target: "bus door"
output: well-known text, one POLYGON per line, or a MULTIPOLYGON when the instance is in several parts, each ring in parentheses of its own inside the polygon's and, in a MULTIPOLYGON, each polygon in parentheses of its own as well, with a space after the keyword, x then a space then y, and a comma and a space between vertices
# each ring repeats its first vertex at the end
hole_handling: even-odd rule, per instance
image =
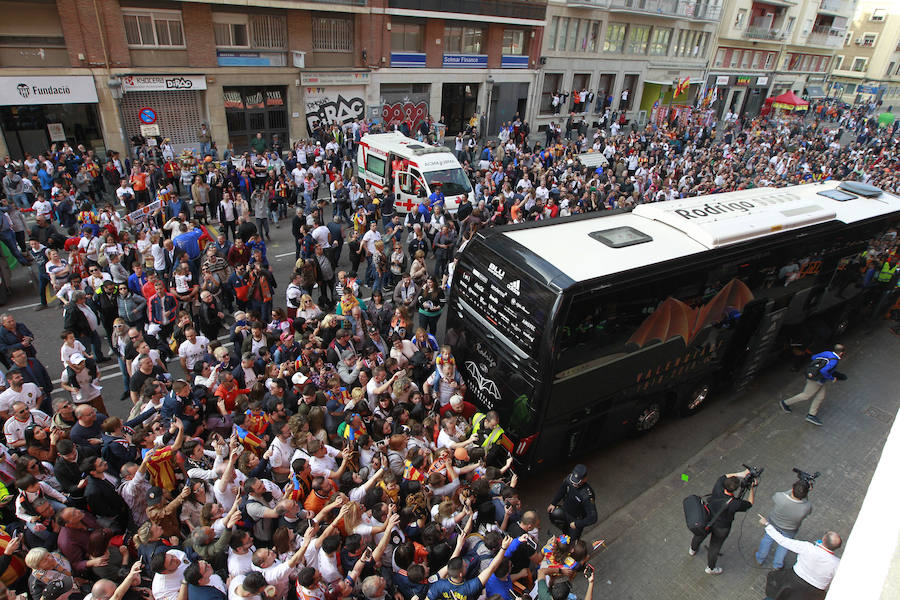
POLYGON ((409 166, 395 170, 393 174, 394 180, 394 189, 396 197, 395 206, 400 212, 405 213, 413 212, 424 199, 428 197, 427 187, 421 175, 417 169, 409 166))

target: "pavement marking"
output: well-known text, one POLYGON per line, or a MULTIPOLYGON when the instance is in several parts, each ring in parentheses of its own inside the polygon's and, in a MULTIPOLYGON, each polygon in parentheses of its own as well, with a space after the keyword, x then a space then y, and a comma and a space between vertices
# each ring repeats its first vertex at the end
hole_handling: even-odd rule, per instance
POLYGON ((296 253, 294 252, 288 252, 284 253, 275 255, 275 258, 282 258, 288 256, 294 255, 296 253))
POLYGON ((39 306, 42 303, 38 302, 34 303, 20 306, 5 308, 7 309, 4 310, 9 311, 32 308, 39 306))

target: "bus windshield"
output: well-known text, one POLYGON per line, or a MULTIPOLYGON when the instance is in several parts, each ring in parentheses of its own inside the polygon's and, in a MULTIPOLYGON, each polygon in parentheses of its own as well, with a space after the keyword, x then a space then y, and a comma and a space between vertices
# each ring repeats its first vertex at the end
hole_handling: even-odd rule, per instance
POLYGON ((446 170, 425 172, 424 176, 429 188, 433 193, 435 190, 435 184, 440 184, 442 193, 446 196, 453 196, 467 194, 472 190, 470 183, 468 179, 461 168, 455 168, 446 170))

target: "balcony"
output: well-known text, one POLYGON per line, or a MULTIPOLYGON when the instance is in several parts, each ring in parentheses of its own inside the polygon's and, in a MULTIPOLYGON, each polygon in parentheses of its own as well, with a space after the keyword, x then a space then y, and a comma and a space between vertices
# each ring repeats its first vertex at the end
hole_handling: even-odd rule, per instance
POLYGON ((784 39, 785 35, 783 31, 769 27, 749 26, 744 32, 744 37, 751 39, 779 41, 784 39))
POLYGON ((712 21, 718 21, 721 14, 721 6, 710 6, 705 2, 690 0, 568 0, 570 5, 596 6, 601 7, 606 6, 612 12, 621 12, 677 18, 683 18, 712 21))
POLYGON ((850 17, 853 11, 848 0, 820 0, 819 8, 817 9, 817 13, 838 16, 850 17))
POLYGON ((546 0, 388 0, 388 8, 476 15, 497 16, 501 17, 538 20, 544 20, 546 13, 546 0))
POLYGON ((827 26, 816 26, 807 37, 807 43, 812 45, 821 46, 832 48, 837 48, 842 46, 844 41, 845 31, 827 26))

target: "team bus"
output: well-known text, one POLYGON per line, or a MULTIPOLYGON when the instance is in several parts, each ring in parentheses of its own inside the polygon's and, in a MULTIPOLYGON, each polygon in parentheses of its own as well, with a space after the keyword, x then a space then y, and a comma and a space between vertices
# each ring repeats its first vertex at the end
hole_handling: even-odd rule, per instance
POLYGON ((646 432, 667 412, 688 416, 700 410, 718 388, 746 386, 768 361, 782 354, 788 338, 807 328, 831 327, 830 334, 841 333, 853 316, 888 310, 896 292, 894 257, 900 213, 900 198, 865 184, 833 181, 783 188, 762 188, 641 205, 630 212, 580 215, 547 222, 512 225, 479 232, 462 252, 454 273, 448 306, 447 338, 471 398, 483 408, 498 411, 517 460, 528 469, 571 457, 630 432, 646 432))

